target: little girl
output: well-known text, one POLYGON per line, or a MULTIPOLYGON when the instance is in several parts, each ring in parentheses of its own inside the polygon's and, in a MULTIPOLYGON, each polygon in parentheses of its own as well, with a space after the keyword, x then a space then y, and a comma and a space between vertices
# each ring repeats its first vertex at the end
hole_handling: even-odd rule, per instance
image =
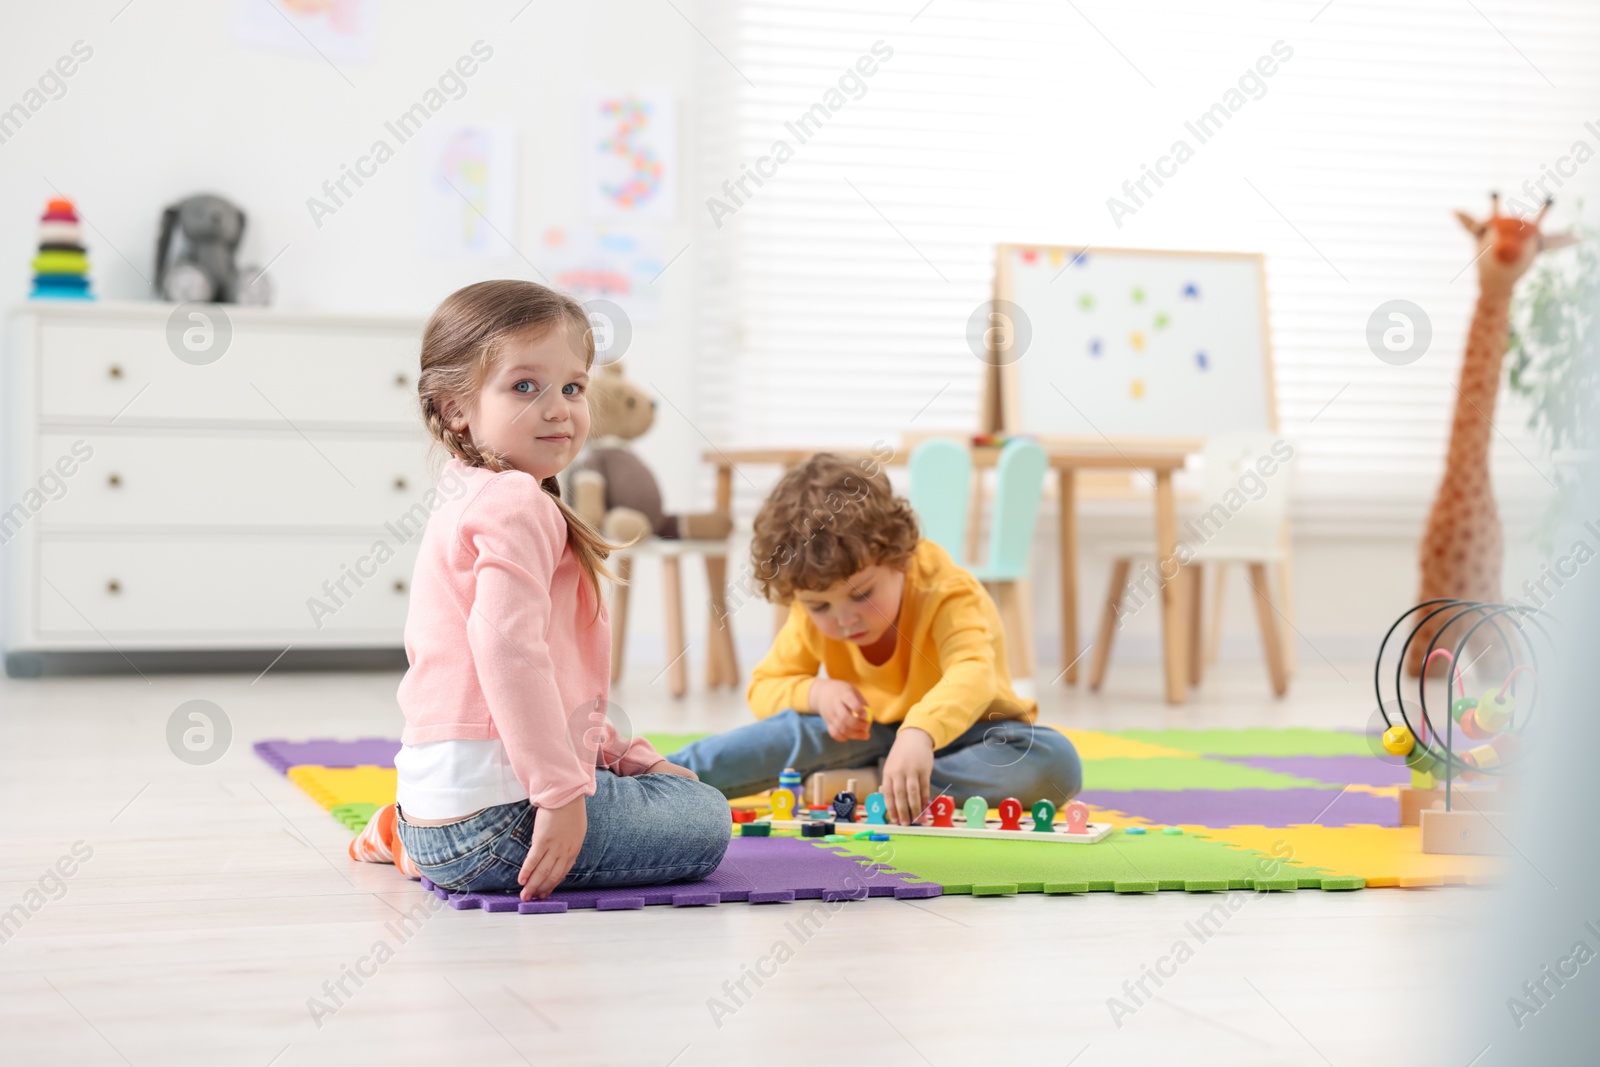
POLYGON ((610 634, 598 587, 610 546, 560 501, 556 475, 575 458, 590 428, 586 386, 595 351, 588 317, 574 300, 534 283, 504 279, 467 286, 444 300, 425 327, 418 387, 426 426, 450 454, 447 470, 467 483, 467 491, 441 503, 428 522, 415 567, 405 638, 409 667, 396 696, 407 721, 397 757, 397 804, 379 810, 350 848, 351 858, 395 864, 452 892, 520 890, 521 899, 544 898, 556 889, 661 883, 705 877, 719 865, 731 837, 727 801, 692 772, 663 759, 645 739, 623 740, 605 716, 610 673, 610 634))

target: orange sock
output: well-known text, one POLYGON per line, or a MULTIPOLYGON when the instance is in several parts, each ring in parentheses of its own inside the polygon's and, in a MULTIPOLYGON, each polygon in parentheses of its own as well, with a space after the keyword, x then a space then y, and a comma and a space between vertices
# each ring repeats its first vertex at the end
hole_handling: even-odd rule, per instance
POLYGON ((375 811, 364 829, 348 846, 348 854, 352 860, 376 863, 393 863, 402 874, 412 878, 419 878, 421 873, 405 852, 403 844, 396 831, 397 818, 396 805, 388 804, 375 811))

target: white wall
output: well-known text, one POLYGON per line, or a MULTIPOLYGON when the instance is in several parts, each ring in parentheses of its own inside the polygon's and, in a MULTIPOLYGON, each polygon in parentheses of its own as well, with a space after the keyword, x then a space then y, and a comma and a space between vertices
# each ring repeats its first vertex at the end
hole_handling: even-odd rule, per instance
MULTIPOLYGON (((0 302, 9 307, 26 296, 39 216, 56 190, 74 199, 85 221, 93 287, 102 299, 147 299, 162 207, 194 192, 215 192, 242 206, 250 217, 241 262, 265 263, 282 252, 271 272, 279 307, 302 310, 392 312, 423 317, 454 288, 489 277, 537 277, 523 259, 443 261, 422 254, 414 220, 419 161, 405 147, 318 229, 305 202, 384 134, 383 123, 409 107, 478 39, 494 53, 467 82, 467 92, 433 116, 432 123, 507 122, 516 128, 519 184, 515 232, 506 235, 531 258, 545 228, 591 225, 581 202, 580 109, 590 89, 665 88, 678 94, 681 178, 677 221, 653 226, 671 255, 690 243, 695 188, 695 63, 706 42, 671 5, 645 0, 595 0, 578 4, 514 1, 462 4, 383 1, 376 5, 376 55, 371 63, 305 57, 241 44, 235 37, 236 0, 138 0, 89 3, 8 7, 0 40, 0 109, 9 108, 78 40, 93 54, 0 150, 0 302)), ((662 317, 658 325, 637 327, 627 364, 692 417, 697 377, 692 337, 697 251, 693 246, 661 277, 662 317)), ((694 462, 705 441, 670 405, 661 403, 656 426, 642 442, 674 510, 709 506, 694 462)), ((640 583, 639 626, 659 631, 652 574, 640 583)), ((683 14, 697 19, 694 0, 677 0, 683 14)), ((703 604, 703 583, 689 587, 703 604)))

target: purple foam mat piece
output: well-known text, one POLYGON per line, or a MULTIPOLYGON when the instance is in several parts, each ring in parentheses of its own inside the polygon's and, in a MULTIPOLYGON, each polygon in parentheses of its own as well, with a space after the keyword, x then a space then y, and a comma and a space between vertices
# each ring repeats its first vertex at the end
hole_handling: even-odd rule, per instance
POLYGON ((544 901, 521 902, 513 893, 449 893, 423 878, 422 886, 458 910, 516 911, 523 914, 559 913, 570 909, 629 910, 655 905, 681 907, 714 905, 726 902, 785 903, 803 899, 856 900, 879 896, 913 899, 942 895, 942 887, 934 882, 908 882, 909 876, 864 863, 851 856, 792 837, 735 837, 718 869, 704 880, 657 886, 560 890, 544 901))
POLYGON ((257 755, 285 775, 292 766, 312 765, 336 768, 349 768, 361 766, 391 767, 402 744, 395 738, 361 738, 353 740, 314 739, 306 741, 268 740, 255 743, 253 747, 257 755))
POLYGON ((1374 756, 1356 755, 1333 756, 1231 757, 1226 761, 1337 785, 1357 784, 1387 786, 1409 784, 1410 772, 1399 757, 1392 757, 1392 762, 1374 756))
POLYGON ((1325 826, 1364 825, 1397 826, 1399 813, 1396 799, 1364 793, 1326 789, 1295 789, 1082 791, 1076 798, 1091 805, 1162 824, 1191 824, 1218 828, 1239 825, 1278 827, 1314 823, 1325 826))

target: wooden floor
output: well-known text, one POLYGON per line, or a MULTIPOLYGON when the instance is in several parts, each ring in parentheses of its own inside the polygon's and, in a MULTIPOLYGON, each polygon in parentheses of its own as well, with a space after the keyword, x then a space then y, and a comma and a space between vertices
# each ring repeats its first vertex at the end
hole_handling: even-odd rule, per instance
MULTIPOLYGON (((1217 936, 1200 945, 1188 930, 1219 898, 1179 894, 855 902, 822 914, 804 942, 791 925, 809 904, 526 916, 428 910, 404 939, 392 924, 428 897, 389 868, 348 862, 343 829, 249 750, 256 738, 397 735, 396 674, 269 674, 262 676, 139 676, 0 682, 0 812, 8 845, 0 859, 0 919, 11 915, 0 950, 0 1062, 24 1064, 242 1065, 489 1064, 938 1064, 1133 1064, 1378 1064, 1466 1063, 1440 1034, 1449 993, 1427 977, 1464 966, 1490 892, 1465 889, 1249 895, 1217 936), (191 698, 215 701, 231 721, 232 745, 217 763, 189 767, 169 751, 165 730, 174 708, 191 698), (1141 1004, 1124 990, 1184 938, 1194 953, 1141 1004), (46 875, 76 844, 89 857, 58 883, 46 875), (746 998, 727 987, 758 966, 770 976, 746 998)), ((1372 704, 1362 663, 1330 664, 1307 653, 1289 698, 1272 702, 1260 664, 1224 666, 1187 707, 1163 705, 1155 670, 1128 661, 1098 697, 1057 688, 1042 694, 1047 720, 1085 726, 1362 725, 1372 704)), ((636 729, 713 729, 745 721, 741 703, 725 694, 673 702, 643 669, 614 694, 636 729)))

